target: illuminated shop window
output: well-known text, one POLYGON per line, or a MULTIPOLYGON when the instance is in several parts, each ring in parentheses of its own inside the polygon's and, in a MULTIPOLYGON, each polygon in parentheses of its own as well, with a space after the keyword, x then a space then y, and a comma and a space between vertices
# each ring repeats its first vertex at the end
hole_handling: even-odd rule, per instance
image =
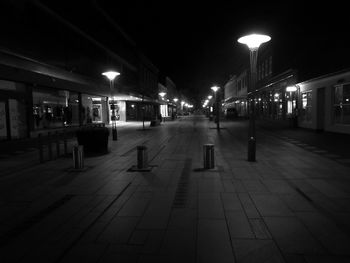
POLYGON ((345 84, 347 85, 342 85, 334 87, 334 98, 333 115, 333 119, 334 123, 345 124, 350 124, 350 84, 345 84))
POLYGON ((302 106, 301 113, 300 115, 302 120, 306 122, 311 122, 312 120, 312 92, 310 91, 306 92, 301 93, 302 101, 302 106))

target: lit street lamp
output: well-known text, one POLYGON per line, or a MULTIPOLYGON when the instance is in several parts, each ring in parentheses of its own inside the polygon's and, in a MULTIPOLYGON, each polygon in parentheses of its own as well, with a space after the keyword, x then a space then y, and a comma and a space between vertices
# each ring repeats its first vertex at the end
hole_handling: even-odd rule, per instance
MULTIPOLYGON (((160 91, 159 96, 161 96, 162 100, 163 102, 164 100, 164 96, 167 94, 165 92, 161 92, 160 91)), ((163 121, 165 122, 165 115, 164 113, 163 121)), ((161 115, 162 117, 162 114, 161 115)), ((161 120, 160 119, 160 121, 161 121, 161 120)))
MULTIPOLYGON (((256 81, 257 63, 257 59, 259 46, 263 43, 270 41, 271 37, 266 35, 254 34, 244 36, 238 39, 239 43, 247 45, 250 51, 250 92, 254 92, 256 88, 256 81)), ((249 127, 248 150, 248 161, 255 161, 256 151, 255 123, 255 119, 254 112, 255 107, 253 97, 249 98, 249 93, 248 95, 248 104, 250 101, 249 114, 249 127)))
MULTIPOLYGON (((219 103, 218 98, 216 94, 220 87, 216 86, 214 86, 210 88, 214 91, 215 98, 214 96, 214 98, 216 105, 216 119, 217 127, 218 131, 220 129, 219 122, 220 116, 219 107, 219 103)), ((209 99, 209 96, 208 97, 209 99)))
POLYGON ((112 136, 113 140, 117 140, 117 133, 116 118, 115 107, 114 92, 113 94, 114 88, 114 78, 121 74, 118 72, 112 71, 108 71, 110 72, 105 72, 101 74, 105 76, 110 80, 110 89, 112 102, 111 106, 112 112, 111 118, 112 126, 112 136))

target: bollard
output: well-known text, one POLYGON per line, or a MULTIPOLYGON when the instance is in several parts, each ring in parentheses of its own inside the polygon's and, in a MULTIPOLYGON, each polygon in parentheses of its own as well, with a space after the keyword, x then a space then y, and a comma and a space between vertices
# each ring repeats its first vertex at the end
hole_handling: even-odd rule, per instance
POLYGON ((256 160, 256 141, 254 137, 250 137, 248 141, 248 161, 255 162, 256 160))
POLYGON ((212 144, 206 144, 204 145, 203 146, 203 153, 204 169, 213 169, 215 165, 214 160, 214 145, 212 144))
POLYGON ((73 147, 73 164, 75 169, 83 169, 84 167, 84 157, 83 146, 81 145, 77 145, 73 147))
POLYGON ((52 160, 53 159, 52 146, 52 141, 51 132, 48 132, 48 148, 49 160, 52 160))
POLYGON ((39 157, 40 163, 43 163, 44 161, 43 146, 42 138, 42 134, 40 132, 38 135, 38 143, 39 157))
POLYGON ((63 136, 64 150, 64 155, 67 155, 68 154, 67 145, 67 132, 65 131, 63 132, 63 136))
POLYGON ((56 145, 56 158, 59 158, 60 154, 60 144, 59 137, 59 133, 57 130, 55 135, 56 145))
POLYGON ((148 162, 147 151, 147 147, 145 146, 137 146, 137 168, 139 169, 143 169, 148 168, 148 162))

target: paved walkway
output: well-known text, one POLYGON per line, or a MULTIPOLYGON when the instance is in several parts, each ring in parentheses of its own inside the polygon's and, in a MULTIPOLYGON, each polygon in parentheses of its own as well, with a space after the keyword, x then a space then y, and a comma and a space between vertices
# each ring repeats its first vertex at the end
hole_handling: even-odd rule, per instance
POLYGON ((0 178, 0 262, 183 262, 301 262, 305 263, 322 262, 350 262, 350 193, 349 168, 324 156, 309 151, 267 133, 257 133, 257 163, 246 162, 247 135, 246 122, 221 123, 222 129, 218 132, 215 124, 202 117, 187 117, 142 131, 134 126, 120 130, 118 141, 110 141, 111 153, 85 159, 85 169, 81 171, 72 170, 72 158, 62 158, 8 174, 0 178), (136 163, 136 145, 146 145, 152 170, 148 172, 138 172, 128 170, 136 163), (204 143, 215 143, 216 168, 211 170, 203 170, 202 149, 204 143))

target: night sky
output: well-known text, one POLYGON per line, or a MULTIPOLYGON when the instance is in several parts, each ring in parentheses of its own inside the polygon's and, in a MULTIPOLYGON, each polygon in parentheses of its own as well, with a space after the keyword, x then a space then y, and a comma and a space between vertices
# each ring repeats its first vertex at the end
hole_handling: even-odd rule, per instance
MULTIPOLYGON (((136 43, 138 48, 142 50, 159 69, 162 75, 169 76, 181 90, 188 90, 187 96, 206 96, 213 84, 224 85, 231 74, 239 73, 238 69, 249 62, 249 52, 247 48, 236 41, 239 37, 252 31, 268 34, 272 37, 271 41, 290 64, 315 76, 350 67, 350 43, 348 35, 350 26, 345 1, 337 3, 333 1, 323 2, 319 1, 314 4, 292 1, 281 1, 277 3, 262 1, 256 3, 249 1, 182 1, 126 1, 96 0, 95 2, 113 18, 117 23, 136 43)), ((114 43, 108 43, 108 35, 103 33, 104 29, 99 27, 96 19, 104 19, 97 15, 93 15, 95 11, 93 1, 88 0, 82 1, 56 0, 45 3, 74 24, 79 26, 82 30, 95 36, 97 40, 108 44, 112 47, 114 43)), ((2 18, 2 31, 11 28, 5 22, 6 18, 2 18)), ((15 1, 20 6, 28 0, 15 1)), ((56 33, 49 33, 55 29, 47 28, 48 35, 56 33)), ((35 36, 39 39, 46 36, 35 36)), ((61 32, 63 39, 66 34, 61 32)))
MULTIPOLYGON (((292 65, 317 75, 330 71, 342 69, 350 66, 350 43, 348 33, 350 26, 345 2, 328 1, 324 2, 319 1, 312 4, 308 1, 281 1, 273 3, 265 1, 254 2, 250 1, 202 1, 191 5, 189 0, 185 2, 173 1, 146 1, 136 9, 138 1, 128 1, 128 4, 116 7, 114 16, 116 20, 137 42, 159 68, 166 72, 180 87, 189 88, 196 94, 207 94, 212 84, 223 85, 230 75, 236 72, 242 64, 249 62, 249 53, 247 48, 236 42, 239 37, 254 30, 271 35, 276 48, 281 50, 280 54, 285 54, 285 59, 293 59, 292 65), (323 63, 322 69, 317 67, 323 63)), ((110 6, 109 1, 100 1, 105 7, 110 6)))

